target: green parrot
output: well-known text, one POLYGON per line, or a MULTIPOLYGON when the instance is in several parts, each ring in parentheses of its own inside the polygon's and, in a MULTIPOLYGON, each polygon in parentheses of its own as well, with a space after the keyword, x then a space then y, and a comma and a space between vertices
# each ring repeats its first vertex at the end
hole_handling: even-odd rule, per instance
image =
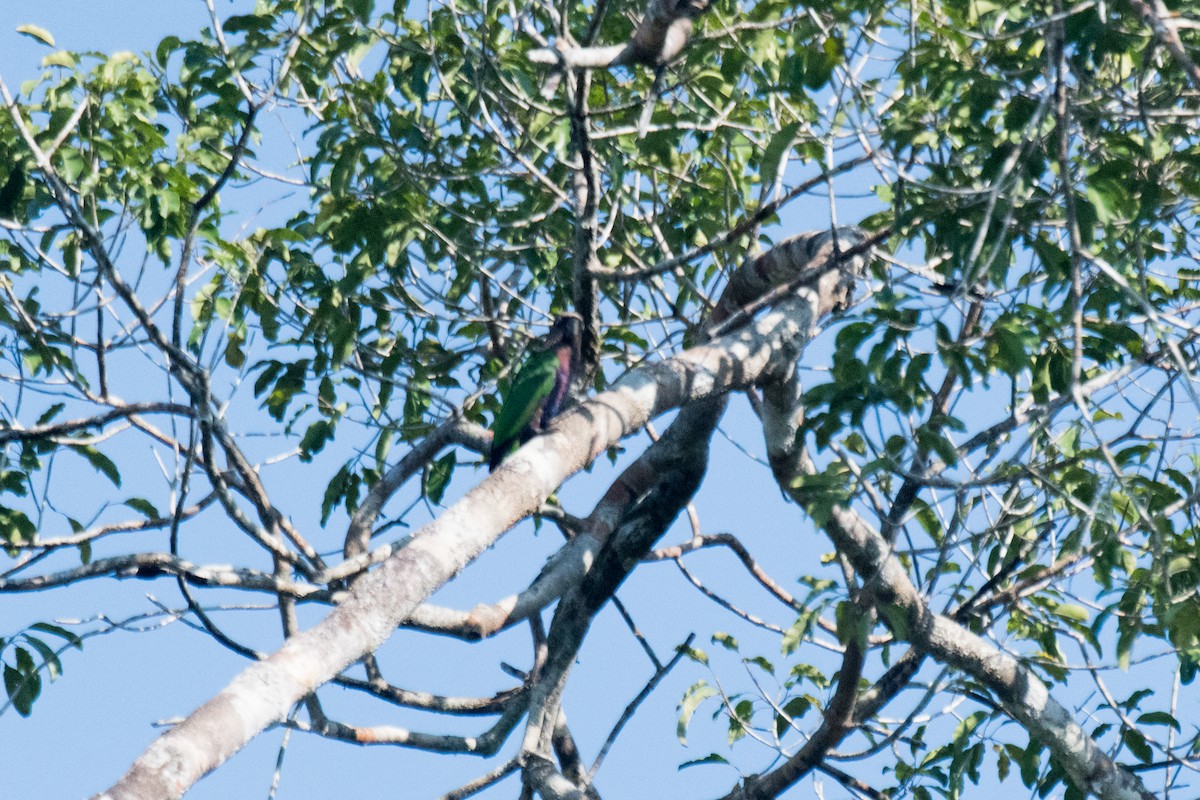
POLYGON ((562 408, 579 361, 579 348, 583 319, 575 313, 565 313, 557 317, 542 345, 519 370, 505 396, 503 404, 493 423, 493 437, 488 470, 493 472, 501 462, 534 436, 542 431, 562 408))

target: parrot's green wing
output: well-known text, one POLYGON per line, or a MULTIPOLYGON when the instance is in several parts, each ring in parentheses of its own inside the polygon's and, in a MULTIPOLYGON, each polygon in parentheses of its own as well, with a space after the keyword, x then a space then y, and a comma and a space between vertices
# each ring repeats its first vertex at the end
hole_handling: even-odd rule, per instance
POLYGON ((501 409, 494 422, 491 464, 493 468, 519 446, 522 433, 533 423, 536 415, 553 388, 559 363, 557 355, 552 351, 534 354, 519 371, 506 395, 501 409))

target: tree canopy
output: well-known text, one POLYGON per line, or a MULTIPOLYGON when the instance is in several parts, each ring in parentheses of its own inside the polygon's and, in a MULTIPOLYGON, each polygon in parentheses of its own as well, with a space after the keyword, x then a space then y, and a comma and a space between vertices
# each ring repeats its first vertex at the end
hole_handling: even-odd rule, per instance
MULTIPOLYGON (((1166 798, 1193 784, 1200 729, 1186 714, 1200 657, 1197 350, 1200 45, 1190 4, 838 0, 818 8, 790 1, 651 0, 646 4, 259 0, 189 38, 167 37, 149 54, 57 50, 52 31, 29 24, 19 30, 46 47, 39 80, 0 88, 0 545, 0 593, 55 591, 95 579, 153 580, 162 603, 146 612, 191 625, 247 661, 225 689, 152 743, 104 798, 177 797, 268 726, 348 743, 481 755, 478 779, 446 794, 595 799, 605 792, 604 756, 667 673, 689 675, 676 712, 679 739, 716 727, 725 739, 682 766, 711 772, 712 794, 742 800, 795 796, 814 771, 845 798, 964 797, 980 782, 1065 797, 1166 798), (489 429, 513 376, 557 313, 582 316, 581 362, 569 409, 488 477, 489 429), (432 695, 394 656, 436 636, 454 637, 482 671, 500 668, 480 643, 507 636, 527 653, 492 696, 432 695), (602 614, 617 615, 646 652, 644 691, 621 699, 565 687, 602 614), (743 529, 712 530, 696 506, 735 474, 750 475, 777 499, 740 510, 743 529), (376 701, 375 719, 407 709, 454 719, 455 734, 341 718, 329 696, 346 689, 376 701), (673 642, 652 641, 638 627, 695 590, 718 605, 673 642), (475 595, 466 609, 430 597, 476 560, 509 596, 475 595), (625 581, 672 568, 687 577, 649 605, 625 607, 617 593, 625 581), (504 532, 530 518, 549 560, 517 565, 504 532), (606 714, 608 739, 577 742, 572 719, 606 714), (252 603, 274 629, 231 622, 230 610, 252 603), (706 576, 687 565, 716 549, 724 568, 706 576), (782 518, 789 538, 767 544, 755 529, 782 518), (716 449, 721 430, 745 451, 716 449), (752 409, 725 424, 727 405, 752 409)), ((48 681, 89 656, 85 639, 122 627, 31 619, 0 631, 7 712, 33 716, 48 681)))

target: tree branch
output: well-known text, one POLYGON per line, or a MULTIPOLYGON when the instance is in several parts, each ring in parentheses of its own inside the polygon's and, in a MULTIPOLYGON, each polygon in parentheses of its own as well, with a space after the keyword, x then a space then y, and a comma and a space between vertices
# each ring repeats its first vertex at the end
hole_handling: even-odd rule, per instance
MULTIPOLYGON (((0 445, 15 441, 25 441, 66 435, 77 431, 103 427, 114 420, 127 418, 135 415, 157 413, 189 417, 193 415, 193 408, 181 404, 162 402, 145 402, 141 403, 121 404, 110 410, 93 416, 55 423, 49 423, 28 428, 18 428, 0 427, 0 445)), ((0 426, 6 424, 0 421, 0 426)))
POLYGON ((848 557, 863 580, 864 586, 881 606, 893 606, 903 614, 904 629, 895 632, 941 662, 971 675, 996 694, 1006 712, 1017 720, 1050 751, 1079 788, 1107 800, 1150 800, 1155 796, 1144 788, 1140 780, 1113 761, 1050 694, 1046 686, 1017 658, 991 644, 948 617, 931 611, 884 539, 851 510, 835 504, 824 527, 838 549, 848 557))

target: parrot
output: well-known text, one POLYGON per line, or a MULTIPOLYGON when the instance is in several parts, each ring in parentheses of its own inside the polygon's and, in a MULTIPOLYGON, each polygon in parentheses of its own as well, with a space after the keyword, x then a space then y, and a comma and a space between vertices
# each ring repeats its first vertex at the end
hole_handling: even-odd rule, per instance
POLYGON ((502 406, 493 423, 493 438, 489 462, 489 472, 495 471, 499 464, 519 447, 544 429, 561 410, 579 363, 579 351, 582 328, 582 316, 568 312, 558 316, 541 346, 518 371, 504 398, 502 406))

